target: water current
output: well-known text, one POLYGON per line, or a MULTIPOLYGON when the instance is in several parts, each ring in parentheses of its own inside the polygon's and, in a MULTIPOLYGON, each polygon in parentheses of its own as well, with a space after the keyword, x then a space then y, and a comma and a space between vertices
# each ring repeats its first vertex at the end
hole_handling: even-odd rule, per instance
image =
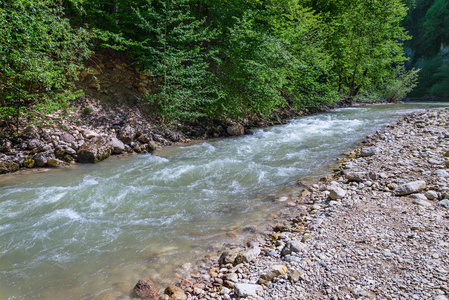
POLYGON ((139 277, 150 277, 160 284, 169 283, 175 268, 201 258, 214 243, 223 243, 230 230, 260 223, 272 212, 280 209, 280 204, 273 203, 267 195, 279 193, 286 187, 306 178, 317 178, 328 173, 335 160, 368 134, 408 113, 431 106, 417 103, 391 106, 376 106, 339 109, 329 112, 292 120, 286 125, 254 130, 253 135, 215 140, 187 146, 166 148, 155 155, 141 155, 118 159, 113 158, 95 165, 79 165, 73 168, 58 170, 43 170, 29 174, 0 175, 0 299, 112 299, 116 296, 126 298, 139 277))

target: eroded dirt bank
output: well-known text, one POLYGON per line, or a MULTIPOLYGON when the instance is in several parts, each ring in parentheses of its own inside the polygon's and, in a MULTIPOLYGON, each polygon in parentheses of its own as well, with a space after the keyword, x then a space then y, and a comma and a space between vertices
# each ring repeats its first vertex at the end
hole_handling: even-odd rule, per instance
MULTIPOLYGON (((230 299, 238 298, 261 299, 431 299, 446 300, 449 296, 449 109, 440 109, 409 115, 399 122, 367 137, 360 149, 355 150, 340 162, 334 174, 308 187, 299 194, 294 194, 277 200, 284 201, 287 210, 273 216, 262 236, 256 236, 244 244, 227 245, 216 255, 212 254, 208 257, 176 287, 167 287, 161 299, 230 299)), ((134 289, 134 295, 145 296, 134 289)), ((153 297, 159 297, 159 293, 153 293, 153 297)))

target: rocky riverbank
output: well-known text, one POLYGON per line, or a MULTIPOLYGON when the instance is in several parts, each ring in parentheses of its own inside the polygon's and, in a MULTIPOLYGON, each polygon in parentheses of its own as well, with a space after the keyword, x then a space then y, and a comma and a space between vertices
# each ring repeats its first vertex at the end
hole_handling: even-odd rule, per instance
MULTIPOLYGON (((275 216, 261 237, 255 236, 244 245, 228 245, 218 256, 211 253, 197 269, 180 282, 179 287, 171 286, 166 289, 161 299, 232 299, 236 298, 261 299, 427 299, 446 300, 449 296, 449 109, 412 114, 396 124, 367 137, 361 148, 348 153, 347 157, 341 160, 334 174, 289 196, 278 199, 286 208, 275 216)), ((135 288, 134 295, 147 299, 158 299, 160 294, 154 292, 155 287, 143 279, 135 288)))
POLYGON ((113 104, 89 98, 84 98, 73 104, 74 109, 69 112, 50 115, 42 115, 39 120, 33 120, 22 118, 15 120, 0 120, 0 174, 15 172, 19 170, 38 168, 52 168, 67 167, 76 163, 95 163, 105 159, 112 155, 131 154, 153 152, 156 148, 212 138, 243 135, 250 132, 250 128, 286 123, 289 119, 310 113, 307 109, 301 111, 292 109, 281 110, 270 119, 266 119, 256 116, 236 120, 216 121, 204 120, 203 122, 165 125, 160 120, 151 118, 137 107, 117 103, 113 104))

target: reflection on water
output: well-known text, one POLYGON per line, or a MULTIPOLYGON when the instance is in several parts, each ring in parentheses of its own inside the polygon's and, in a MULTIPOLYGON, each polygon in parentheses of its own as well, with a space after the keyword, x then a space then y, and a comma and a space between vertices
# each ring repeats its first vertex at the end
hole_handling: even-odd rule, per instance
POLYGON ((365 107, 340 109, 327 113, 294 120, 287 125, 255 130, 253 135, 214 141, 182 147, 173 147, 160 151, 159 156, 142 155, 121 159, 113 159, 94 165, 85 165, 70 169, 0 177, 0 240, 1 298, 33 298, 52 299, 93 297, 110 293, 126 296, 139 277, 149 277, 162 284, 176 268, 188 261, 192 261, 225 237, 225 233, 237 224, 243 226, 260 222, 273 210, 273 205, 266 196, 302 178, 323 176, 337 157, 366 135, 404 114, 420 108, 418 104, 409 105, 365 107))

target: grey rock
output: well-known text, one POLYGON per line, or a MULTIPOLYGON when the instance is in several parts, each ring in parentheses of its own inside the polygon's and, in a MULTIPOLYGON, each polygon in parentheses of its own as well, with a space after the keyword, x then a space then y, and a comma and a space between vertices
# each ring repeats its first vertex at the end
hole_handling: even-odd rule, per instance
POLYGON ((231 290, 228 288, 224 287, 220 290, 220 294, 222 295, 226 295, 231 293, 231 290))
POLYGON ((263 293, 263 289, 261 285, 252 284, 236 283, 234 286, 234 290, 236 294, 237 295, 241 297, 256 297, 260 296, 257 294, 261 294, 263 293))
POLYGON ((361 149, 360 154, 361 157, 367 157, 375 155, 378 153, 378 149, 374 147, 368 147, 370 148, 365 148, 361 149))
POLYGON ((59 159, 52 158, 47 161, 48 166, 54 168, 62 167, 66 165, 63 161, 59 160, 59 159))
POLYGON ((445 170, 438 170, 434 172, 433 175, 443 177, 449 177, 449 173, 445 170))
POLYGON ((73 137, 74 136, 68 133, 63 133, 60 137, 61 140, 65 142, 70 144, 75 142, 77 140, 73 137))
POLYGON ((302 280, 303 274, 297 270, 293 270, 289 273, 288 278, 291 282, 296 282, 300 280, 301 278, 302 280))
POLYGON ((427 187, 427 185, 425 181, 413 181, 415 182, 411 182, 398 186, 393 192, 396 196, 407 195, 419 192, 423 190, 427 187))
POLYGON ((425 200, 429 199, 423 194, 418 193, 414 194, 409 195, 410 198, 415 199, 425 200))
POLYGON ((412 202, 417 205, 424 207, 431 207, 432 205, 433 204, 427 201, 428 200, 418 199, 413 199, 413 201, 412 202))
POLYGON ((297 240, 292 240, 294 241, 289 241, 284 247, 281 252, 282 257, 283 256, 288 255, 293 253, 297 253, 302 251, 306 249, 307 245, 302 242, 297 240))
POLYGON ((449 199, 445 199, 441 201, 437 204, 437 206, 442 207, 448 209, 449 209, 449 199))
POLYGON ((36 148, 36 150, 42 147, 42 142, 38 139, 31 139, 28 143, 27 145, 27 149, 31 150, 35 150, 36 148))
POLYGON ((94 163, 98 162, 107 158, 111 155, 112 151, 112 146, 110 142, 107 138, 103 137, 96 137, 88 141, 80 147, 77 154, 77 158, 78 162, 83 163, 94 163))
POLYGON ((271 281, 276 277, 283 275, 287 273, 288 269, 286 266, 280 265, 275 265, 271 267, 269 271, 261 276, 261 279, 267 281, 271 281))
POLYGON ((344 174, 348 181, 363 182, 369 179, 368 174, 367 172, 359 172, 345 171, 344 174))
POLYGON ((89 139, 91 139, 99 136, 99 134, 93 131, 89 130, 84 130, 83 133, 84 138, 89 139))
POLYGON ((231 264, 234 262, 236 257, 238 253, 238 251, 237 249, 233 249, 233 250, 226 251, 221 254, 218 260, 220 266, 222 265, 231 264))
POLYGON ((34 139, 32 138, 39 139, 38 128, 34 125, 30 125, 25 128, 22 133, 21 136, 28 139, 34 139))
POLYGON ((117 154, 119 154, 125 151, 125 144, 120 140, 114 137, 114 138, 111 139, 112 153, 117 154))
POLYGON ((329 196, 331 200, 334 200, 341 199, 346 196, 346 191, 339 187, 338 187, 331 189, 329 196))
POLYGON ((136 131, 131 125, 127 124, 120 130, 119 138, 122 142, 126 144, 130 144, 134 139, 136 135, 136 131))
POLYGON ((436 191, 430 190, 426 192, 425 195, 428 198, 426 199, 433 200, 438 199, 438 193, 436 191))
POLYGON ((55 158, 53 154, 48 152, 44 152, 46 153, 39 153, 34 156, 34 161, 35 159, 36 164, 38 167, 42 167, 46 165, 47 165, 49 159, 55 158))
POLYGON ((138 139, 141 143, 147 143, 151 141, 151 136, 150 136, 147 134, 143 134, 139 136, 138 139))
POLYGON ((234 264, 235 265, 242 263, 248 262, 252 262, 253 261, 259 256, 261 252, 261 248, 259 247, 255 247, 249 250, 239 252, 235 259, 234 264))
POLYGON ((230 273, 226 274, 226 280, 230 281, 235 283, 238 282, 238 275, 235 273, 230 273))
POLYGON ((157 149, 157 145, 154 141, 150 141, 148 144, 147 149, 151 152, 155 151, 157 149))

